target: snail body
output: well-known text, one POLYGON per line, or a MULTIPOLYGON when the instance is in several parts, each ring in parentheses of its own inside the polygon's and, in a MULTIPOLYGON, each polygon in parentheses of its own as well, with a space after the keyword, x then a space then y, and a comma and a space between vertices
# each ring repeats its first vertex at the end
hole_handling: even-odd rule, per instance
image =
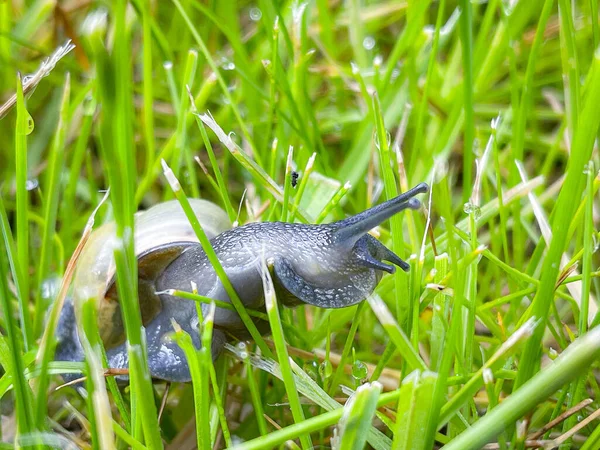
MULTIPOLYGON (((277 222, 252 223, 232 229, 224 212, 212 203, 195 200, 194 209, 228 278, 246 308, 262 309, 265 302, 260 268, 266 262, 271 271, 278 298, 286 307, 304 303, 326 308, 341 308, 358 303, 373 292, 384 272, 393 273, 396 265, 405 270, 410 269, 407 264, 367 232, 401 210, 418 208, 421 204, 413 196, 427 191, 427 185, 423 183, 397 197, 344 220, 324 225, 311 225, 277 222)), ((174 319, 191 337, 199 349, 198 322, 195 303, 169 294, 172 290, 191 291, 194 283, 200 295, 227 302, 231 301, 201 245, 197 241, 179 205, 168 201, 136 216, 135 245, 139 269, 138 292, 146 336, 150 373, 155 378, 173 381, 190 381, 190 374, 185 356, 176 343, 168 338, 174 319), (165 215, 169 217, 162 225, 158 219, 165 215)), ((114 277, 114 263, 112 259, 114 232, 110 225, 96 230, 82 256, 82 264, 90 263, 93 269, 78 269, 74 283, 74 299, 95 297, 100 299, 98 316, 100 332, 111 368, 128 368, 127 351, 114 277)), ((230 337, 244 339, 249 336, 237 312, 217 307, 214 320, 212 354, 214 359, 230 337)), ((73 304, 67 303, 63 309, 57 332, 59 340, 57 360, 83 360, 83 355, 74 324, 73 304)), ((269 330, 266 323, 257 323, 261 332, 269 330)))

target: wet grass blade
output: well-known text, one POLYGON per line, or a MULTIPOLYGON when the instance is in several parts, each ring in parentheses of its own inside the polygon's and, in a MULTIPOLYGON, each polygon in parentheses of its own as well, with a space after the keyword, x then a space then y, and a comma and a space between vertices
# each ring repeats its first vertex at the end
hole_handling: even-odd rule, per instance
POLYGON ((381 298, 376 295, 372 295, 367 298, 368 303, 393 342, 411 370, 418 369, 424 371, 427 367, 419 355, 413 347, 408 338, 395 320, 387 307, 381 298))
POLYGON ((266 356, 272 354, 247 312, 237 293, 228 278, 198 219, 195 215, 183 190, 177 179, 164 160, 163 162, 164 174, 176 197, 180 203, 201 245, 225 289, 235 308, 252 337, 266 356))
POLYGON ((33 397, 30 389, 23 375, 25 367, 23 360, 23 354, 17 325, 14 320, 14 313, 9 289, 7 283, 9 276, 9 269, 5 256, 13 260, 14 244, 2 196, 0 194, 0 229, 2 236, 0 258, 0 301, 5 324, 10 356, 10 366, 4 369, 11 372, 15 396, 15 411, 17 422, 16 426, 18 434, 25 434, 36 431, 33 412, 33 397))
POLYGON ((35 337, 40 334, 43 322, 43 312, 47 308, 42 297, 43 284, 49 274, 52 252, 52 240, 55 233, 60 189, 60 178, 64 162, 64 156, 65 138, 69 121, 70 83, 70 76, 67 74, 64 86, 59 115, 59 120, 52 143, 49 158, 49 163, 45 185, 44 212, 44 222, 39 260, 36 283, 35 312, 33 331, 35 337))
MULTIPOLYGON (((266 436, 249 441, 234 447, 235 450, 258 450, 272 448, 288 440, 297 438, 299 436, 314 432, 333 425, 338 422, 343 414, 343 408, 339 408, 328 412, 308 419, 303 422, 289 426, 273 432, 266 436)), ((395 401, 399 398, 399 390, 385 393, 380 396, 377 402, 377 407, 391 403, 395 401)))
POLYGON ((29 309, 29 294, 30 288, 29 275, 29 223, 28 219, 29 205, 29 195, 27 189, 28 170, 27 159, 27 137, 33 130, 33 120, 27 111, 23 93, 22 80, 20 74, 17 78, 17 114, 15 130, 16 191, 16 231, 18 264, 19 268, 16 281, 19 291, 19 311, 25 351, 31 347, 33 337, 32 332, 31 315, 29 309))
POLYGON ((400 389, 399 401, 396 414, 396 425, 394 431, 394 439, 392 445, 392 450, 426 450, 428 438, 424 428, 430 419, 429 417, 432 410, 432 398, 434 391, 434 386, 438 376, 435 373, 427 371, 423 373, 416 369, 403 379, 400 389))
POLYGON ((382 390, 382 384, 376 382, 361 385, 347 402, 344 408, 344 412, 338 424, 338 434, 337 448, 344 449, 361 450, 365 447, 370 427, 376 412, 377 402, 382 390))
MULTIPOLYGON (((600 117, 596 113, 596 107, 600 102, 600 53, 597 52, 595 56, 586 81, 584 106, 580 116, 580 124, 573 138, 573 145, 565 180, 554 209, 552 228, 553 239, 550 243, 547 255, 543 263, 540 280, 540 285, 533 302, 532 314, 536 317, 541 318, 545 325, 552 300, 559 269, 560 259, 565 247, 568 230, 578 202, 573 200, 580 198, 586 180, 581 175, 585 165, 590 158, 600 121, 600 117)), ((522 386, 534 373, 540 362, 540 344, 546 326, 540 326, 529 341, 524 352, 516 383, 516 387, 522 386)))
POLYGON ((575 341, 550 365, 534 376, 489 413, 444 447, 448 450, 463 450, 480 447, 491 440, 502 431, 512 426, 515 422, 539 403, 549 397, 561 387, 576 377, 589 366, 589 362, 597 359, 600 355, 600 327, 597 327, 575 341))
MULTIPOLYGON (((272 280, 269 271, 264 264, 262 270, 263 286, 265 298, 265 304, 274 341, 284 383, 293 417, 296 423, 302 423, 305 419, 304 413, 301 406, 297 388, 295 383, 290 364, 290 358, 287 351, 276 295, 272 280)), ((309 437, 301 434, 300 439, 301 445, 304 450, 312 448, 312 444, 309 437)))

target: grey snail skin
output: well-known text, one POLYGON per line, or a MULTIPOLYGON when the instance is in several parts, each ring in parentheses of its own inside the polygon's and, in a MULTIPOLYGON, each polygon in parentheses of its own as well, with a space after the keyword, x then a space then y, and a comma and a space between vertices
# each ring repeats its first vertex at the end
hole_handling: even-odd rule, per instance
MULTIPOLYGON (((218 206, 203 200, 190 200, 192 207, 206 233, 217 256, 244 306, 251 309, 264 309, 264 296, 261 272, 262 261, 268 261, 279 302, 291 307, 304 303, 323 308, 344 308, 360 302, 373 292, 385 272, 394 273, 395 265, 408 272, 409 265, 367 232, 404 209, 418 209, 421 204, 414 196, 428 192, 428 184, 421 183, 405 193, 344 220, 321 225, 275 222, 262 222, 231 228, 226 214, 218 206)), ((192 282, 197 286, 198 294, 226 302, 230 299, 177 201, 170 201, 136 214, 134 236, 135 251, 138 259, 138 294, 146 338, 149 368, 152 378, 176 382, 188 382, 191 378, 185 355, 170 335, 173 331, 173 320, 190 335, 197 349, 201 346, 198 330, 198 319, 195 302, 167 294, 171 290, 192 292, 192 282)), ((84 354, 77 332, 74 303, 81 299, 98 298, 98 325, 110 368, 128 369, 128 353, 116 286, 113 252, 116 245, 115 228, 113 223, 102 226, 92 234, 81 255, 73 283, 73 293, 62 309, 56 333, 58 342, 55 359, 65 361, 83 361, 84 354)), ((250 336, 237 312, 216 307, 211 353, 216 359, 226 342, 232 339, 246 339, 250 336)), ((268 323, 258 321, 257 326, 262 333, 268 332, 268 323)), ((202 304, 202 313, 208 313, 208 305, 202 304)))

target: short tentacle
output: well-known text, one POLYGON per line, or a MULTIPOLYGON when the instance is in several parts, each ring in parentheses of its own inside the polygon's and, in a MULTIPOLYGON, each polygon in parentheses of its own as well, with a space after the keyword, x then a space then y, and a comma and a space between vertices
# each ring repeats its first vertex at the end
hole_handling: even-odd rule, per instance
POLYGON ((374 237, 370 235, 366 235, 369 239, 369 243, 372 247, 372 250, 376 257, 382 260, 390 262, 400 267, 405 272, 409 271, 410 265, 389 249, 374 237))
MULTIPOLYGON (((384 263, 377 258, 377 252, 374 257, 373 253, 369 247, 370 247, 371 242, 364 240, 359 240, 355 247, 356 253, 355 253, 359 260, 361 264, 367 267, 387 272, 391 274, 395 273, 395 267, 391 265, 384 263)), ((374 237, 372 240, 378 243, 381 247, 386 248, 381 244, 380 244, 374 237)))

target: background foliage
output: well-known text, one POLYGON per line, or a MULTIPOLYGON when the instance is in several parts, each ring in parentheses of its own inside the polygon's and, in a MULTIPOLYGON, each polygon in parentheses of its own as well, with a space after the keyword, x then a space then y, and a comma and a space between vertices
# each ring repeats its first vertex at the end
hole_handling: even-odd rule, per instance
MULTIPOLYGON (((2 438, 6 446, 124 448, 316 447, 398 449, 531 448, 600 448, 597 360, 600 352, 598 261, 597 143, 600 99, 600 32, 597 0, 381 1, 359 0, 335 1, 98 1, 0 1, 0 101, 5 102, 0 121, 0 254, 2 438), (98 209, 94 225, 116 219, 120 236, 127 236, 134 212, 175 196, 160 168, 164 158, 188 196, 214 200, 239 224, 259 220, 331 221, 359 211, 425 180, 433 187, 423 209, 397 218, 377 230, 381 240, 403 257, 413 254, 410 273, 385 276, 373 297, 355 307, 334 311, 303 307, 268 311, 275 333, 264 342, 233 346, 213 365, 208 354, 187 348, 199 371, 192 384, 152 385, 146 377, 136 288, 131 241, 116 254, 129 340, 137 357, 130 387, 118 387, 111 377, 103 377, 92 301, 84 306, 81 328, 91 341, 86 364, 53 362, 53 331, 72 269, 67 265, 107 187, 111 188, 109 201, 98 209), (87 374, 87 396, 71 386, 56 390, 65 371, 87 374), (30 79, 47 57, 70 39, 76 47, 30 79), (292 170, 299 172, 298 186, 291 187, 292 170)), ((176 335, 185 348, 186 335, 176 335)))

